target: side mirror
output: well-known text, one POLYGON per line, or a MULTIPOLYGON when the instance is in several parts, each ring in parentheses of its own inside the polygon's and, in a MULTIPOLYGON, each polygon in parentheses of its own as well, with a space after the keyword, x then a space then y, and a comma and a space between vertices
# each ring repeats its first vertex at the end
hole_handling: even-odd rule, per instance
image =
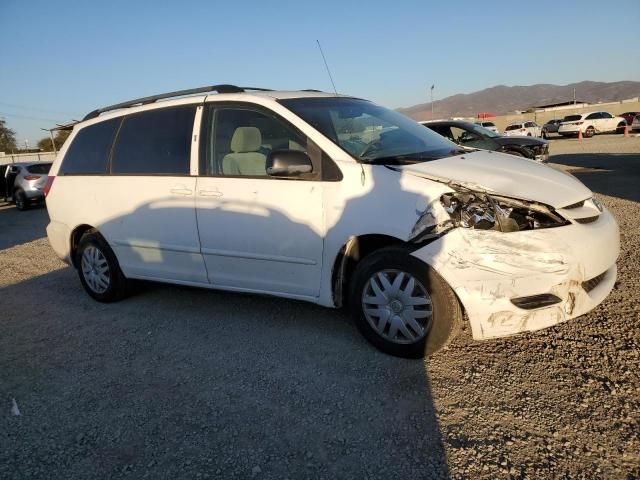
POLYGON ((293 177, 312 172, 313 168, 311 160, 305 152, 297 150, 273 150, 268 156, 266 162, 266 171, 269 176, 282 177, 293 177))

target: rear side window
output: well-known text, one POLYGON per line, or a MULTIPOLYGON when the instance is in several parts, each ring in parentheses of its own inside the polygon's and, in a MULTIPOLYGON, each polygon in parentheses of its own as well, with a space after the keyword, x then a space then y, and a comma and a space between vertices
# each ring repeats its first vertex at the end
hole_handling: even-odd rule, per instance
POLYGON ((28 172, 34 174, 48 174, 50 170, 52 164, 50 163, 46 163, 42 164, 39 164, 28 166, 27 169, 28 172))
POLYGON ((71 174, 106 174, 109 156, 113 140, 118 126, 120 122, 120 118, 116 118, 88 126, 79 131, 69 148, 65 156, 60 169, 60 175, 71 174))
POLYGON ((115 174, 178 175, 188 175, 190 171, 190 153, 191 137, 196 106, 190 105, 156 110, 134 114, 125 117, 117 138, 111 163, 111 173, 115 174))

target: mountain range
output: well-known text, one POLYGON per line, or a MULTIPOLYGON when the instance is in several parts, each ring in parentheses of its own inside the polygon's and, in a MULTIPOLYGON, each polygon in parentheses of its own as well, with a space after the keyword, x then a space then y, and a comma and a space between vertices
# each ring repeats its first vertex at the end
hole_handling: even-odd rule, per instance
MULTIPOLYGON (((634 81, 604 82, 583 81, 566 85, 538 84, 527 86, 511 86, 499 85, 468 94, 457 94, 434 102, 434 111, 433 118, 468 117, 475 116, 480 112, 488 112, 498 115, 504 114, 518 110, 526 110, 531 107, 569 101, 573 100, 574 88, 577 102, 593 103, 617 101, 640 96, 640 82, 634 81)), ((398 111, 417 120, 431 119, 431 102, 404 108, 399 108, 398 111)))

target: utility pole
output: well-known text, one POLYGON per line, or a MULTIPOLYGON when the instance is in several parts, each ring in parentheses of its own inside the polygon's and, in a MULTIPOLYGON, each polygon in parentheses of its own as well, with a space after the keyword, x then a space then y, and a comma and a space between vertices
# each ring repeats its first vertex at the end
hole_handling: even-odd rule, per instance
POLYGON ((573 104, 576 105, 576 90, 574 86, 573 91, 573 104))
POLYGON ((55 145, 54 136, 52 130, 41 128, 41 130, 49 132, 52 144, 52 148, 54 153, 57 153, 57 150, 55 145))
POLYGON ((433 93, 435 85, 433 83, 430 89, 431 97, 431 120, 434 120, 434 104, 433 93))

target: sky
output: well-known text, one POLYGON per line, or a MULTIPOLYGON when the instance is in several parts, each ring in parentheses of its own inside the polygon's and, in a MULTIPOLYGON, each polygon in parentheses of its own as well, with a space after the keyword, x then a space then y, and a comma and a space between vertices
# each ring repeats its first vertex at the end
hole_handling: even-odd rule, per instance
POLYGON ((56 123, 80 118, 94 108, 162 92, 222 83, 279 89, 333 89, 315 40, 320 41, 339 92, 363 97, 392 108, 429 102, 431 84, 437 99, 460 93, 469 93, 496 85, 566 84, 584 80, 605 81, 640 80, 640 51, 637 47, 637 32, 640 21, 640 0, 483 1, 331 1, 318 2, 269 0, 257 1, 72 1, 0 0, 0 115, 17 134, 18 142, 32 146, 56 123))

